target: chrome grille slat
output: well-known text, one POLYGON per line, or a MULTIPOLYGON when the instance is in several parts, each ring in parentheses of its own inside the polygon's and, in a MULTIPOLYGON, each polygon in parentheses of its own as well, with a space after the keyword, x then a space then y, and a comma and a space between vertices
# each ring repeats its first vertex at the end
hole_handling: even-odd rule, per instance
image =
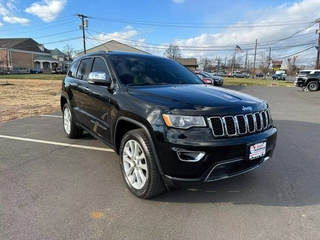
POLYGON ((270 127, 271 122, 270 118, 269 109, 263 111, 245 114, 242 114, 233 116, 229 115, 225 116, 216 116, 208 118, 209 125, 211 129, 214 136, 217 137, 225 137, 223 136, 231 137, 248 134, 253 134, 264 130, 270 127))

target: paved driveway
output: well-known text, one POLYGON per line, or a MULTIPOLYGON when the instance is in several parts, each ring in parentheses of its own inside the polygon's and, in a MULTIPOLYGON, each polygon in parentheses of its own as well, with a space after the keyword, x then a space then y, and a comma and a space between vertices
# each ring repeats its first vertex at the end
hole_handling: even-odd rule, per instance
POLYGON ((63 134, 61 114, 57 113, 0 123, 0 239, 10 240, 65 239, 199 239, 235 239, 239 240, 258 239, 320 239, 320 164, 319 157, 320 123, 320 92, 311 93, 302 91, 297 88, 263 87, 230 87, 263 98, 269 102, 273 119, 279 131, 277 145, 274 157, 252 172, 233 178, 211 183, 187 187, 180 190, 168 192, 150 200, 142 200, 134 197, 127 189, 120 174, 120 169, 117 155, 100 142, 88 135, 78 140, 67 139, 63 134))

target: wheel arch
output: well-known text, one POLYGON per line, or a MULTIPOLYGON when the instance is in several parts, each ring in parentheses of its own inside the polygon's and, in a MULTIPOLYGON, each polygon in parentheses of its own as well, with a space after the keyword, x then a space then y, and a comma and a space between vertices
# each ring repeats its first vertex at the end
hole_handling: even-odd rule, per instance
POLYGON ((154 142, 150 132, 147 127, 142 123, 136 120, 127 117, 121 116, 117 121, 115 125, 114 140, 114 149, 118 155, 119 153, 121 141, 123 137, 128 131, 141 128, 145 131, 146 135, 147 136, 151 146, 154 156, 159 172, 162 176, 163 178, 164 174, 164 173, 160 163, 154 142))
POLYGON ((63 108, 63 107, 65 103, 69 103, 68 99, 65 95, 61 95, 60 98, 60 108, 62 112, 63 108))
POLYGON ((316 78, 310 78, 309 80, 308 78, 305 85, 309 84, 310 82, 315 81, 319 83, 320 83, 320 79, 316 78))

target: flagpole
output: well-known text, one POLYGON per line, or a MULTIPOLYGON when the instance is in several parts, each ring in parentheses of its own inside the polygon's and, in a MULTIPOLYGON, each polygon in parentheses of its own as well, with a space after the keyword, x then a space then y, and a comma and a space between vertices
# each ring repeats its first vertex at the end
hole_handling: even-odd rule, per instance
POLYGON ((232 72, 231 72, 233 75, 235 62, 236 49, 235 47, 234 56, 233 54, 232 68, 232 72))

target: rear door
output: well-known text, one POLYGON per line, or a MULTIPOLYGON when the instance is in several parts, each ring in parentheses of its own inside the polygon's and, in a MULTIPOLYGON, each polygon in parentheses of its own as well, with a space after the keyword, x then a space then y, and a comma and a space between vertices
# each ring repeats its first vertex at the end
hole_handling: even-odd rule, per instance
POLYGON ((92 57, 88 57, 80 60, 78 67, 74 75, 74 79, 70 86, 72 90, 72 106, 74 110, 75 116, 76 114, 76 119, 89 129, 91 129, 93 124, 92 123, 90 117, 87 112, 87 109, 90 104, 90 90, 88 86, 87 78, 91 68, 92 61, 92 57))

